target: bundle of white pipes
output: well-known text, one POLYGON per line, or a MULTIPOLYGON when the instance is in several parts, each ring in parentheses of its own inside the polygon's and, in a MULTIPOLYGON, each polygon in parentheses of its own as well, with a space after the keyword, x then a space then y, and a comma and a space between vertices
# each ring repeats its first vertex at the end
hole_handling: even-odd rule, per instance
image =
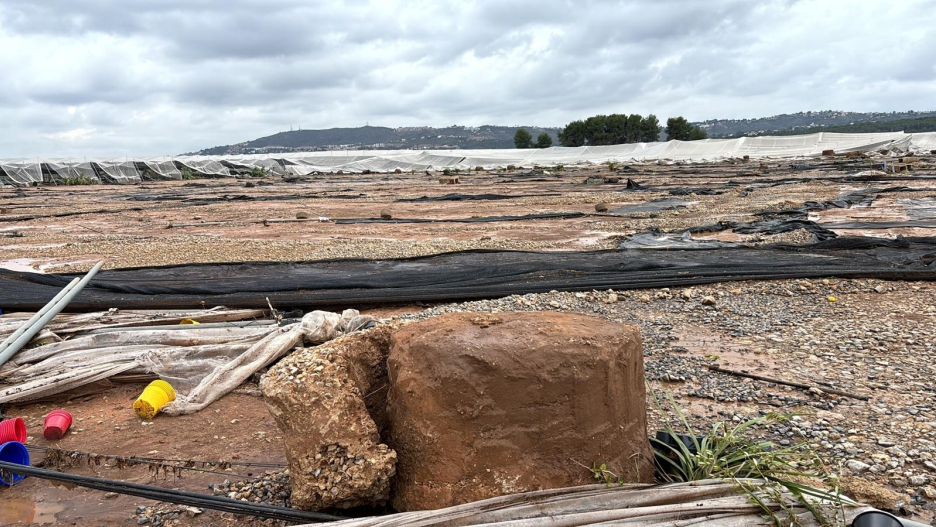
POLYGON ((81 279, 76 278, 58 293, 52 300, 25 323, 23 324, 0 344, 0 367, 4 364, 17 352, 24 346, 54 317, 67 305, 102 268, 104 262, 99 262, 81 279))

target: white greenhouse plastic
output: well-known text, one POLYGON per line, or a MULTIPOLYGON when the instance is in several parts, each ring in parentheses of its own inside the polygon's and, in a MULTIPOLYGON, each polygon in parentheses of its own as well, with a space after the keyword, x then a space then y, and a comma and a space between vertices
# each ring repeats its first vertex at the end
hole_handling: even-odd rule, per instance
POLYGON ((339 171, 347 173, 440 170, 447 168, 472 169, 479 166, 485 169, 503 168, 512 165, 519 167, 594 164, 609 162, 706 162, 745 156, 752 158, 802 158, 818 156, 827 149, 840 153, 859 151, 884 151, 894 154, 936 151, 936 132, 911 134, 896 132, 865 134, 820 133, 792 136, 772 136, 627 144, 606 146, 558 147, 543 149, 497 149, 420 151, 410 150, 354 150, 251 155, 162 157, 99 159, 0 159, 0 184, 23 186, 44 183, 59 183, 81 178, 108 183, 130 183, 146 179, 181 179, 188 173, 210 176, 226 176, 259 168, 276 175, 306 175, 316 172, 335 173, 339 171))

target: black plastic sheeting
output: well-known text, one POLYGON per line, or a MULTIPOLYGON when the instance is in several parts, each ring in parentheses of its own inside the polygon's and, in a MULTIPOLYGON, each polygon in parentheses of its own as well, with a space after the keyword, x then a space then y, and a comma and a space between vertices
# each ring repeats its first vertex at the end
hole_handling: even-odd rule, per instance
POLYGON ((906 210, 909 217, 916 220, 936 219, 936 197, 931 196, 929 197, 914 199, 901 199, 897 202, 906 210))
MULTIPOLYGON (((674 287, 741 280, 836 277, 918 280, 936 280, 936 238, 903 238, 895 240, 856 237, 835 239, 808 246, 783 246, 720 248, 708 250, 639 250, 578 252, 469 251, 406 259, 369 260, 365 259, 329 260, 311 262, 206 264, 102 271, 67 307, 68 312, 110 309, 164 309, 223 306, 236 307, 266 307, 266 297, 278 309, 342 308, 375 305, 466 300, 551 291, 623 290, 656 287, 674 287)), ((75 276, 49 275, 0 271, 0 308, 5 312, 38 310, 75 276)))
POLYGON ((718 195, 723 194, 726 190, 717 190, 713 188, 681 188, 679 189, 668 190, 670 195, 683 196, 695 194, 696 195, 718 195))
POLYGON ((643 203, 627 205, 610 210, 609 213, 618 215, 651 212, 684 208, 688 207, 692 202, 676 198, 663 198, 643 203))
POLYGON ((880 221, 876 222, 864 221, 857 221, 834 223, 824 223, 818 224, 823 228, 831 230, 884 230, 898 228, 915 228, 936 229, 936 220, 907 220, 905 221, 880 221))
POLYGON ((523 194, 517 195, 491 194, 477 194, 473 195, 456 193, 446 194, 446 195, 430 197, 428 196, 423 196, 419 198, 401 199, 394 200, 398 202, 410 202, 414 203, 425 202, 460 201, 473 201, 496 200, 518 199, 529 197, 556 196, 560 196, 560 193, 523 194))
POLYGON ((621 245, 621 249, 638 249, 642 248, 657 249, 668 248, 691 249, 706 249, 735 246, 739 243, 692 238, 692 234, 718 232, 729 230, 739 234, 757 234, 772 235, 801 230, 811 232, 817 241, 831 240, 838 236, 833 230, 884 230, 894 228, 936 228, 936 222, 929 219, 936 218, 936 200, 929 198, 901 200, 911 218, 925 218, 901 221, 818 223, 807 219, 809 211, 822 210, 833 208, 848 208, 856 205, 869 207, 878 193, 888 192, 917 191, 906 187, 893 187, 888 189, 859 191, 837 200, 819 202, 811 201, 793 209, 765 211, 755 214, 762 219, 749 222, 736 222, 724 221, 713 224, 692 227, 683 231, 665 233, 658 230, 630 235, 621 245))
POLYGON ((802 229, 812 233, 818 241, 822 241, 835 238, 837 235, 826 227, 809 220, 780 218, 766 219, 758 221, 728 224, 733 232, 741 234, 762 234, 771 235, 784 233, 802 229))
POLYGON ((336 224, 388 223, 392 224, 397 223, 403 224, 410 223, 475 223, 498 222, 517 221, 547 219, 568 219, 585 217, 587 214, 579 212, 571 213, 552 213, 534 214, 518 216, 498 216, 470 218, 442 219, 429 219, 425 218, 405 219, 360 218, 338 219, 333 222, 336 224))
POLYGON ((804 202, 802 206, 792 209, 764 211, 756 214, 760 216, 792 216, 801 218, 805 218, 810 211, 823 210, 835 208, 849 208, 855 206, 870 206, 877 195, 885 193, 904 192, 915 192, 921 190, 903 186, 880 189, 868 189, 852 193, 836 200, 826 201, 821 202, 811 201, 804 202))
POLYGON ((206 205, 218 203, 253 201, 293 201, 319 198, 328 199, 356 199, 362 196, 351 196, 344 198, 340 196, 332 196, 313 194, 280 194, 260 195, 230 194, 206 196, 200 196, 196 194, 181 192, 179 193, 145 194, 140 194, 124 197, 126 201, 149 202, 176 202, 191 206, 206 205))

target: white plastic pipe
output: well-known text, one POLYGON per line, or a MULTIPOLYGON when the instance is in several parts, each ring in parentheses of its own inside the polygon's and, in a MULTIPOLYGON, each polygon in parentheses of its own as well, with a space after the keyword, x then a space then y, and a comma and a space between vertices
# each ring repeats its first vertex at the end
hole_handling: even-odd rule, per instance
POLYGON ((71 290, 80 280, 80 278, 75 278, 41 309, 25 322, 15 331, 6 338, 0 345, 0 354, 14 341, 34 324, 71 290))
POLYGON ((98 272, 103 265, 103 261, 96 264, 79 282, 73 285, 69 284, 69 288, 63 296, 55 295, 57 299, 43 307, 44 312, 36 321, 31 324, 32 319, 25 324, 25 330, 4 348, 0 349, 0 367, 4 364, 17 352, 24 346, 53 318, 66 307, 71 300, 77 295, 98 272))

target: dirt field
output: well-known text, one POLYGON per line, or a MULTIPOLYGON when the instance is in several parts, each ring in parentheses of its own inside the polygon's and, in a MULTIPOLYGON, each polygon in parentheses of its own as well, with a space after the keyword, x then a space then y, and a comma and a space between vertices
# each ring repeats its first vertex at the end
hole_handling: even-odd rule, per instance
MULTIPOLYGON (((46 272, 86 271, 99 259, 109 268, 234 261, 296 261, 350 257, 387 258, 472 249, 575 251, 617 248, 628 235, 651 230, 676 231, 723 222, 752 222, 760 211, 798 208, 805 202, 832 201, 862 190, 879 190, 872 203, 809 212, 809 217, 840 236, 936 236, 936 226, 928 226, 936 197, 936 163, 925 157, 910 174, 869 174, 869 160, 838 158, 787 162, 686 165, 637 165, 612 172, 606 167, 461 173, 459 185, 443 185, 427 174, 318 175, 286 181, 277 177, 146 182, 136 186, 0 188, 0 268, 46 272), (385 210, 395 219, 476 220, 485 218, 560 213, 584 213, 570 218, 421 223, 342 223, 335 221, 379 218, 385 210), (660 198, 685 200, 679 208, 615 213, 616 208, 651 203, 650 209, 661 208, 660 198), (845 222, 921 221, 917 226, 835 228, 845 222), (450 194, 495 194, 479 200, 404 201, 450 194), (590 185, 582 183, 595 175, 620 181, 590 185), (628 177, 650 190, 626 190, 628 177), (596 213, 598 203, 606 204, 610 212, 596 213)), ((400 306, 365 312, 380 317, 420 318, 448 311, 556 310, 585 313, 640 326, 644 339, 647 374, 655 386, 673 392, 701 430, 720 420, 735 422, 770 411, 802 412, 791 424, 763 431, 771 440, 812 443, 830 469, 852 473, 897 492, 906 514, 931 523, 936 507, 936 339, 936 287, 932 283, 827 279, 729 283, 681 289, 524 295, 459 304, 400 306), (706 368, 711 365, 871 396, 868 402, 713 373, 706 368)), ((76 417, 72 431, 54 447, 97 454, 238 463, 226 469, 218 466, 155 477, 149 466, 122 467, 114 458, 92 465, 79 459, 70 472, 210 493, 209 486, 253 477, 285 467, 285 455, 276 426, 251 382, 195 415, 140 421, 130 407, 143 384, 107 386, 93 394, 62 402, 3 407, 4 416, 23 416, 29 426, 29 445, 52 447, 41 435, 41 419, 52 408, 66 408, 76 417)), ((30 477, 18 486, 0 489, 0 524, 122 525, 139 520, 136 508, 153 502, 78 488, 70 489, 30 477)), ((802 229, 776 234, 698 233, 695 238, 753 243, 807 242, 813 234, 802 229)), ((179 525, 227 525, 246 520, 208 511, 170 520, 179 525)), ((651 404, 651 430, 657 430, 662 418, 651 404)))

